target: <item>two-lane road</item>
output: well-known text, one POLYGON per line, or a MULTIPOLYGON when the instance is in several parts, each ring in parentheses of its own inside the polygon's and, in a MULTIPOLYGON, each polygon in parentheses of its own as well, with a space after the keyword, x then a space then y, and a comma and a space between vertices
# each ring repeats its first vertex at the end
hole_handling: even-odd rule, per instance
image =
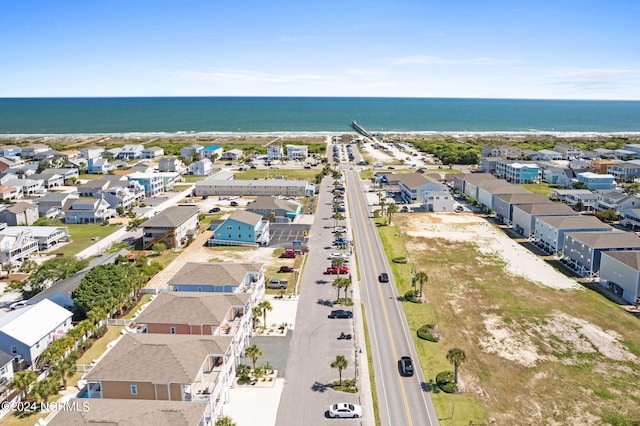
POLYGON ((422 426, 439 424, 431 398, 425 386, 426 382, 419 361, 388 261, 376 231, 357 171, 345 171, 347 192, 355 238, 356 253, 360 274, 362 300, 365 306, 368 328, 371 344, 371 356, 373 360, 380 418, 382 424, 392 426, 399 425, 422 426), (401 356, 412 356, 417 373, 411 377, 403 377, 399 375, 398 361, 401 356), (390 276, 390 283, 378 283, 378 275, 386 271, 390 276))

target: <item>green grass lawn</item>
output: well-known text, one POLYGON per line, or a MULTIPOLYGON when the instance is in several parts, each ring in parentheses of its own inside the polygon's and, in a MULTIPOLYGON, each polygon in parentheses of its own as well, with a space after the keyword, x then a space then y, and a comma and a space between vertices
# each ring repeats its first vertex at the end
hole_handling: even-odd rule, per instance
POLYGON ((316 175, 320 172, 320 170, 308 169, 284 169, 251 169, 241 172, 236 173, 236 179, 241 180, 247 180, 271 178, 275 178, 278 176, 282 176, 287 179, 292 180, 305 180, 310 181, 314 180, 316 175))
MULTIPOLYGON (((65 256, 73 256, 97 242, 91 239, 97 237, 101 239, 120 229, 120 225, 108 225, 104 226, 96 224, 68 224, 70 225, 61 224, 60 226, 68 227, 69 233, 72 241, 51 253, 57 254, 63 252, 65 256)), ((105 245, 104 247, 100 247, 103 253, 108 247, 105 245)))
POLYGON ((556 185, 552 185, 547 183, 542 182, 537 184, 527 184, 517 185, 523 187, 529 191, 533 193, 540 194, 547 196, 552 192, 557 189, 558 189, 556 185))
POLYGON ((123 326, 107 326, 107 332, 100 338, 96 340, 93 344, 76 362, 78 364, 89 364, 93 361, 97 359, 106 351, 107 345, 113 341, 120 336, 123 329, 123 326))

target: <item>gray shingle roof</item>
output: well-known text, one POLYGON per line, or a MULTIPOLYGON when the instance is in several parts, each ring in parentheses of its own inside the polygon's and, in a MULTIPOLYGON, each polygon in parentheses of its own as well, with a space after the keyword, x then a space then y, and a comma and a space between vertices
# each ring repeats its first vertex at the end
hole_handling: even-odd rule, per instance
POLYGON ((168 282, 169 285, 174 284, 192 284, 215 285, 237 285, 241 284, 248 273, 254 273, 260 271, 264 265, 249 263, 205 263, 187 262, 168 282))
POLYGON ((191 383, 195 381, 208 354, 224 354, 230 346, 233 337, 227 336, 211 336, 171 334, 125 334, 122 338, 86 376, 86 380, 156 382, 171 383, 191 383))
POLYGON ((242 210, 237 210, 229 216, 229 218, 240 222, 249 224, 253 226, 257 225, 263 218, 261 215, 254 213, 242 210))
POLYGON ((626 265, 640 272, 640 250, 623 250, 621 251, 608 251, 605 253, 603 253, 603 256, 609 256, 625 265, 626 265))
POLYGON ((163 227, 167 228, 172 227, 177 227, 195 215, 198 215, 200 211, 198 207, 194 206, 188 206, 174 206, 170 207, 148 220, 141 225, 144 227, 163 227))
POLYGON ((633 248, 640 249, 640 237, 631 232, 619 231, 597 231, 593 232, 571 232, 566 234, 566 237, 569 237, 579 241, 590 247, 603 249, 610 248, 633 248))
POLYGON ((298 207, 298 203, 269 196, 258 196, 255 201, 251 203, 247 206, 247 210, 258 209, 280 209, 290 211, 296 211, 298 207))
POLYGON ((551 203, 546 203, 542 204, 532 204, 520 205, 513 207, 532 215, 559 214, 571 215, 573 214, 578 215, 579 213, 574 211, 572 208, 565 204, 551 203))
POLYGON ((546 223, 557 229, 587 229, 602 228, 613 229, 612 227, 604 223, 594 216, 572 215, 568 216, 545 216, 537 219, 546 223))
POLYGON ((251 295, 244 293, 239 294, 229 293, 224 294, 218 293, 178 292, 161 292, 136 319, 137 324, 158 323, 185 324, 198 324, 219 325, 223 323, 231 307, 236 306, 245 306, 251 295))
POLYGON ((171 401, 108 399, 72 399, 68 401, 73 406, 83 407, 88 403, 88 409, 68 410, 59 410, 55 416, 47 425, 52 426, 87 425, 100 426, 137 426, 160 425, 183 426, 197 426, 207 409, 208 403, 202 403, 171 401))

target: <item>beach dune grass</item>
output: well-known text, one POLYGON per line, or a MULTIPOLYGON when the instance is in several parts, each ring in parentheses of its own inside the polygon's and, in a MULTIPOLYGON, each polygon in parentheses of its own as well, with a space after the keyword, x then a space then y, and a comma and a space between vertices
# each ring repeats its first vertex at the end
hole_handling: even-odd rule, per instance
POLYGON ((636 319, 597 293, 583 290, 556 290, 504 272, 504 262, 495 255, 482 255, 473 242, 454 242, 437 238, 411 237, 404 234, 410 215, 397 214, 394 220, 395 226, 377 227, 389 258, 410 254, 410 264, 404 265, 391 263, 401 295, 411 288, 411 270, 426 271, 430 278, 424 289, 428 304, 402 303, 407 317, 427 380, 434 380, 437 372, 454 369, 446 359, 446 352, 454 346, 466 352, 467 360, 460 368, 462 392, 458 394, 433 393, 433 399, 442 425, 494 422, 498 424, 572 424, 605 422, 612 412, 617 413, 617 418, 627 422, 640 417, 640 397, 634 390, 640 386, 640 370, 637 359, 617 360, 606 356, 592 344, 582 345, 584 330, 579 327, 569 328, 569 334, 579 336, 573 340, 561 332, 549 331, 562 324, 557 317, 575 319, 619 336, 620 347, 632 357, 640 357, 640 333, 636 319), (511 353, 499 348, 487 349, 494 338, 488 330, 487 319, 496 319, 496 327, 511 335, 515 347, 511 353), (423 323, 438 323, 442 338, 438 343, 420 341, 415 332, 423 323), (527 355, 537 355, 532 363, 527 363, 527 355))

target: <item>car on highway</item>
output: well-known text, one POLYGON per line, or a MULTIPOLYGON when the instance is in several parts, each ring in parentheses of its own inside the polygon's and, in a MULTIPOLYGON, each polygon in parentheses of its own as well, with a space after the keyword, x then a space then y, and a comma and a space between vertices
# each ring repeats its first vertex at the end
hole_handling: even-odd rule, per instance
POLYGON ((209 213, 214 213, 222 211, 220 207, 214 207, 209 210, 209 213))
POLYGON ((352 311, 342 310, 333 310, 328 316, 328 318, 333 319, 346 319, 353 318, 353 313, 352 311))
POLYGON ((329 417, 334 418, 358 418, 362 416, 362 408, 360 405, 348 403, 338 403, 330 406, 328 412, 329 417))
POLYGON ((399 365, 400 373, 403 376, 413 376, 414 372, 413 361, 412 363, 412 358, 408 356, 402 356, 399 361, 399 365))
POLYGON ((387 273, 381 273, 378 278, 380 283, 385 283, 389 282, 389 277, 387 273))
POLYGON ((280 273, 289 273, 294 272, 294 268, 289 266, 281 266, 278 271, 280 273))
POLYGON ((340 267, 333 265, 335 266, 328 267, 325 272, 325 274, 348 274, 350 269, 346 266, 340 266, 340 267))

